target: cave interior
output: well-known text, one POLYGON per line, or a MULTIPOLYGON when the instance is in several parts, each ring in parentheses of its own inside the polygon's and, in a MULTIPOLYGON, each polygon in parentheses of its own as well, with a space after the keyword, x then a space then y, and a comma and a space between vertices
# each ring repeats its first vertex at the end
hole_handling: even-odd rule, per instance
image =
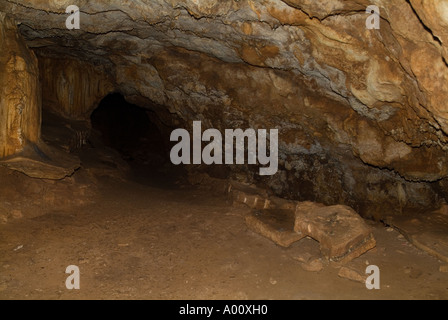
POLYGON ((82 1, 69 11, 65 1, 1 1, 0 6, 0 202, 0 298, 53 299, 90 298, 209 299, 270 299, 401 298, 448 299, 448 116, 448 64, 448 23, 444 1, 425 6, 420 1, 376 1, 379 15, 364 1, 188 1, 82 1), (73 263, 85 270, 89 290, 66 290, 61 267, 73 263), (366 290, 366 265, 378 265, 383 275, 381 290, 366 290), (271 165, 276 169, 265 175, 261 168, 271 165), (184 161, 175 164, 173 154, 184 161), (67 249, 72 242, 78 250, 67 249))

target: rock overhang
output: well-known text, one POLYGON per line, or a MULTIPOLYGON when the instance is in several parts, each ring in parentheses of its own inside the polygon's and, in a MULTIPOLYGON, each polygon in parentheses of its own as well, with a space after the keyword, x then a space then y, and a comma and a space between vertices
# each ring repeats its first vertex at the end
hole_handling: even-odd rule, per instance
MULTIPOLYGON (((381 11, 381 29, 368 31, 365 26, 367 1, 188 1, 81 1, 77 3, 81 11, 81 30, 67 30, 64 25, 68 15, 65 10, 71 1, 7 1, 0 3, 0 10, 15 19, 26 42, 46 64, 55 74, 74 73, 76 68, 68 72, 63 62, 59 68, 50 67, 55 58, 77 61, 79 72, 90 69, 87 85, 102 83, 98 96, 79 85, 75 90, 94 98, 77 100, 78 107, 68 108, 67 117, 86 117, 100 98, 110 91, 118 90, 128 97, 141 97, 165 106, 186 123, 198 120, 221 129, 229 127, 270 127, 280 129, 280 162, 284 167, 281 174, 267 184, 272 188, 293 197, 304 197, 305 191, 296 189, 295 180, 310 181, 312 192, 331 193, 331 181, 336 181, 341 192, 328 197, 326 202, 345 203, 383 192, 397 203, 408 202, 416 194, 422 194, 426 205, 437 202, 444 197, 443 181, 448 173, 446 157, 447 142, 446 107, 448 68, 446 64, 446 33, 437 18, 443 10, 443 5, 424 6, 418 1, 374 1, 381 11)), ((58 87, 46 92, 52 82, 44 79, 44 102, 58 87)))

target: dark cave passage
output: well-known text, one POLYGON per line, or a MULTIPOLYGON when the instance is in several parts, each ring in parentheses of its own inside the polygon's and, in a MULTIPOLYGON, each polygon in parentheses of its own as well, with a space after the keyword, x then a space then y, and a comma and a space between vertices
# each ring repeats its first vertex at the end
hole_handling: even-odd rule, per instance
POLYGON ((104 144, 118 151, 127 162, 143 165, 149 165, 160 166, 167 162, 168 158, 165 151, 165 147, 164 138, 155 124, 151 122, 148 113, 150 112, 138 106, 128 103, 122 95, 118 93, 114 93, 105 97, 91 116, 92 129, 92 134, 99 134, 104 144))
POLYGON ((128 163, 131 171, 131 177, 134 181, 144 184, 165 188, 174 188, 176 182, 184 173, 182 167, 172 165, 169 158, 169 136, 165 133, 169 131, 160 130, 160 121, 157 125, 158 115, 153 111, 149 110, 128 102, 125 99, 120 93, 113 93, 106 96, 92 113, 91 118, 92 132, 91 130, 90 140, 95 141, 94 146, 97 146, 98 142, 102 145, 116 150, 120 155, 122 159, 128 163))

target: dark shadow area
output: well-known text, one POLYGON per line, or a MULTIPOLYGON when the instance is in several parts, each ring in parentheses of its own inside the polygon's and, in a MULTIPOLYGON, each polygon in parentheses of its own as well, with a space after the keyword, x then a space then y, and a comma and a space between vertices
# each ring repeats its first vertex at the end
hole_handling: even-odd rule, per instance
POLYGON ((151 118, 158 117, 153 112, 130 103, 128 103, 122 95, 118 93, 114 93, 105 97, 91 115, 92 131, 91 139, 99 141, 107 147, 111 148, 119 152, 123 160, 127 162, 131 169, 132 178, 139 183, 153 185, 159 187, 173 187, 175 183, 182 171, 182 168, 173 166, 170 162, 169 155, 166 145, 170 137, 164 137, 156 124, 151 121, 151 118))
POLYGON ((91 115, 92 128, 101 133, 102 140, 105 145, 118 151, 123 157, 123 159, 131 163, 135 162, 139 164, 150 165, 162 165, 168 161, 165 153, 165 149, 162 135, 155 124, 151 123, 146 110, 135 105, 128 103, 122 95, 115 93, 107 96, 102 100, 98 107, 91 115))

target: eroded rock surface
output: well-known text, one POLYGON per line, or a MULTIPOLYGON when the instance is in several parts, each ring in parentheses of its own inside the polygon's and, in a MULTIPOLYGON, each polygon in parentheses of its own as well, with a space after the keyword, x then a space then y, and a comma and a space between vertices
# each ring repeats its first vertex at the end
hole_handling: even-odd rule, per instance
POLYGON ((23 173, 33 178, 52 179, 62 179, 72 174, 80 166, 79 159, 55 148, 47 146, 41 139, 41 123, 42 111, 41 90, 39 75, 38 61, 33 51, 28 48, 18 31, 15 22, 0 12, 0 120, 0 165, 23 173))
POLYGON ((423 215, 417 214, 402 216, 397 216, 386 218, 387 223, 397 229, 414 245, 418 248, 427 252, 444 262, 448 262, 448 208, 445 204, 440 210, 423 215))
POLYGON ((252 210, 245 215, 246 225, 253 231, 271 240, 279 246, 287 247, 304 238, 309 237, 318 241, 320 245, 321 254, 325 260, 337 266, 344 265, 375 247, 376 243, 372 231, 361 217, 352 209, 346 206, 339 205, 333 206, 327 206, 318 203, 286 201, 278 198, 263 196, 263 192, 256 188, 235 183, 231 183, 230 194, 234 204, 243 204, 252 210))
POLYGON ((376 242, 373 236, 372 231, 358 214, 348 207, 339 205, 333 206, 322 206, 324 205, 308 202, 304 202, 297 205, 295 213, 295 218, 294 231, 310 237, 319 241, 323 256, 329 261, 342 264, 346 263, 358 257, 376 246, 376 242))
POLYGON ((234 168, 232 174, 244 174, 246 182, 262 184, 279 196, 302 201, 309 200, 329 205, 343 203, 366 216, 380 217, 384 212, 401 213, 407 210, 438 207, 447 194, 448 88, 446 13, 447 7, 444 1, 434 1, 429 4, 420 0, 328 1, 287 0, 237 1, 230 0, 78 1, 81 12, 81 30, 65 29, 66 9, 71 1, 5 0, 0 3, 0 11, 15 19, 28 46, 35 50, 43 66, 41 73, 45 85, 43 99, 64 114, 78 118, 87 117, 101 96, 110 91, 120 91, 131 101, 150 101, 175 115, 181 121, 168 120, 173 127, 188 127, 193 120, 202 120, 205 126, 212 128, 278 128, 280 132, 280 171, 274 177, 260 178, 252 168, 234 168), (365 11, 370 4, 379 6, 381 17, 380 30, 368 30, 365 25, 368 15, 365 11), (70 62, 61 65, 61 58, 70 62))
POLYGON ((6 157, 21 151, 29 143, 34 143, 38 141, 40 137, 41 114, 40 113, 40 93, 38 64, 37 59, 33 52, 28 49, 24 41, 18 34, 17 28, 13 20, 9 19, 5 14, 0 12, 0 123, 2 124, 0 128, 0 158, 6 157))

